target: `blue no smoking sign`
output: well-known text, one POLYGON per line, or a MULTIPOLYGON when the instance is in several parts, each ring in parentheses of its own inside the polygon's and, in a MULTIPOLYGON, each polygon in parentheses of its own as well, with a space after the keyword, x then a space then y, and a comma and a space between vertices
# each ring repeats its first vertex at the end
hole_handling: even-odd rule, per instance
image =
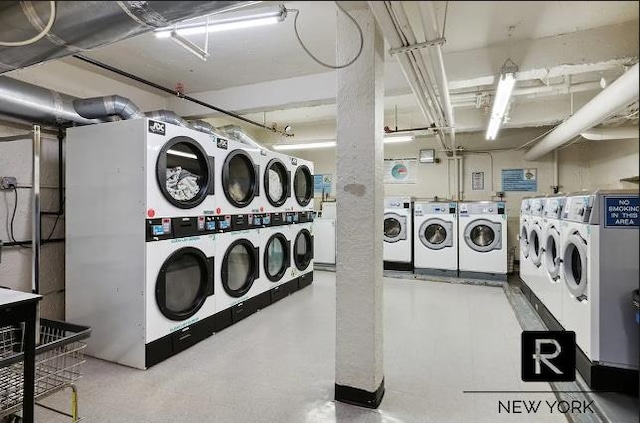
POLYGON ((640 197, 606 197, 605 206, 605 227, 617 227, 638 228, 640 217, 640 197))

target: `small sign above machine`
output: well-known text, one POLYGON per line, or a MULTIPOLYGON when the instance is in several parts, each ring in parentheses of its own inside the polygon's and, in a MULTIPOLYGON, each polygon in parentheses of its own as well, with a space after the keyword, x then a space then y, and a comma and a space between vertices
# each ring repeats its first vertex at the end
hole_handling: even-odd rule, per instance
POLYGON ((640 197, 605 197, 605 227, 609 228, 613 227, 620 228, 639 228, 640 197))
POLYGON ((537 169, 533 168, 528 169, 502 169, 502 191, 518 191, 533 192, 537 191, 537 169))

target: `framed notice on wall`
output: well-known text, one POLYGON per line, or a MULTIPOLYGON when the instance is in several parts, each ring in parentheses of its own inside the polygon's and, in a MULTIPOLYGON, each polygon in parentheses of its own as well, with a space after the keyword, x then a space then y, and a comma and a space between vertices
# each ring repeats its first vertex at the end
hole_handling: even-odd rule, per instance
POLYGON ((472 172, 472 190, 484 190, 484 172, 472 172))
POLYGON ((527 169, 502 169, 502 191, 518 191, 533 192, 537 191, 537 169, 533 168, 527 169))
POLYGON ((416 169, 418 160, 415 158, 411 158, 407 159, 385 159, 385 172, 384 183, 389 184, 415 184, 417 180, 416 169))
POLYGON ((315 174, 314 177, 314 196, 331 195, 332 179, 332 174, 315 174))

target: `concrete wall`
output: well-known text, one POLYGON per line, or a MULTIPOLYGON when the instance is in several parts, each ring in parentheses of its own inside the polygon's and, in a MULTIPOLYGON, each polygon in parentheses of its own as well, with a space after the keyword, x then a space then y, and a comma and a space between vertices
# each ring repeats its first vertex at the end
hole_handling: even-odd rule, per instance
MULTIPOLYGON (((10 76, 69 94, 84 97, 114 94, 119 94, 130 98, 145 111, 166 108, 166 101, 164 97, 63 62, 53 62, 10 73, 10 76)), ((31 210, 30 201, 32 177, 31 170, 31 142, 28 136, 22 141, 0 143, 0 176, 15 176, 22 188, 18 189, 18 205, 14 223, 15 235, 18 240, 31 239, 31 210)), ((41 293, 45 296, 41 309, 43 317, 56 318, 64 318, 64 243, 56 243, 43 246, 41 260, 41 293)), ((25 291, 31 290, 31 252, 26 248, 3 248, 0 266, 0 285, 25 291)), ((55 210, 58 205, 57 139, 53 138, 44 138, 42 145, 43 153, 41 159, 42 211, 55 210)), ((14 203, 14 191, 0 191, 0 241, 9 242, 9 234, 8 222, 12 215, 14 203)), ((0 136, 27 133, 25 129, 0 124, 0 136)), ((56 217, 47 216, 42 219, 42 232, 45 237, 49 236, 56 217)), ((64 215, 56 226, 53 238, 64 237, 64 215)))

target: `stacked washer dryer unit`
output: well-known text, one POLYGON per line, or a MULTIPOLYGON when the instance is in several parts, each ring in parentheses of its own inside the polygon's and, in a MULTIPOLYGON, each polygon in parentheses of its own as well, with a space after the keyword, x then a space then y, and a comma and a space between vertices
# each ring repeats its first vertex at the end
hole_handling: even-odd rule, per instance
POLYGON ((289 227, 290 231, 291 251, 291 272, 292 280, 297 282, 297 288, 294 281, 289 283, 290 289, 301 289, 311 284, 313 280, 313 262, 314 252, 313 248, 314 242, 313 231, 314 209, 314 179, 313 175, 314 169, 312 162, 307 161, 292 157, 291 164, 293 179, 293 212, 287 212, 287 221, 292 223, 289 227))
POLYGON ((556 321, 562 324, 562 291, 564 282, 561 270, 561 243, 562 235, 561 218, 564 201, 564 196, 560 195, 555 195, 546 197, 544 210, 542 248, 543 248, 542 268, 545 275, 541 282, 539 298, 543 304, 556 321))
POLYGON ((520 278, 531 291, 531 278, 533 271, 533 265, 529 257, 530 253, 530 245, 529 238, 531 215, 531 203, 532 199, 530 197, 526 197, 521 200, 520 217, 520 223, 518 236, 520 253, 519 268, 519 272, 520 278))
POLYGON ((384 244, 383 251, 384 269, 389 270, 406 270, 413 271, 413 199, 409 197, 390 197, 384 199, 384 223, 383 236, 384 244))
POLYGON ((459 242, 459 276, 465 277, 500 280, 504 282, 507 278, 507 220, 505 202, 479 201, 477 202, 462 202, 458 204, 459 242))
POLYGON ((67 130, 66 153, 66 318, 92 327, 92 337, 88 343, 87 352, 95 357, 143 369, 159 362, 212 334, 217 294, 214 267, 218 261, 215 240, 216 222, 213 215, 217 206, 214 169, 217 164, 215 146, 208 135, 188 129, 144 118, 71 128, 67 130))
POLYGON ((458 276, 458 236, 457 203, 451 202, 420 201, 416 200, 414 204, 414 224, 415 228, 414 237, 414 273, 431 274, 449 276, 458 276))
POLYGON ((528 235, 530 265, 528 266, 529 286, 537 298, 541 299, 542 291, 547 280, 546 273, 542 263, 544 250, 543 244, 544 240, 544 208, 546 201, 545 196, 537 196, 531 198, 530 205, 530 215, 528 221, 529 237, 528 235))
POLYGON ((564 283, 562 301, 562 324, 566 330, 575 331, 577 344, 583 354, 578 354, 577 367, 592 389, 638 392, 639 338, 631 302, 631 294, 638 286, 639 273, 638 258, 639 253, 638 236, 639 199, 637 190, 599 191, 593 193, 567 194, 562 215, 562 241, 561 254, 564 283))

